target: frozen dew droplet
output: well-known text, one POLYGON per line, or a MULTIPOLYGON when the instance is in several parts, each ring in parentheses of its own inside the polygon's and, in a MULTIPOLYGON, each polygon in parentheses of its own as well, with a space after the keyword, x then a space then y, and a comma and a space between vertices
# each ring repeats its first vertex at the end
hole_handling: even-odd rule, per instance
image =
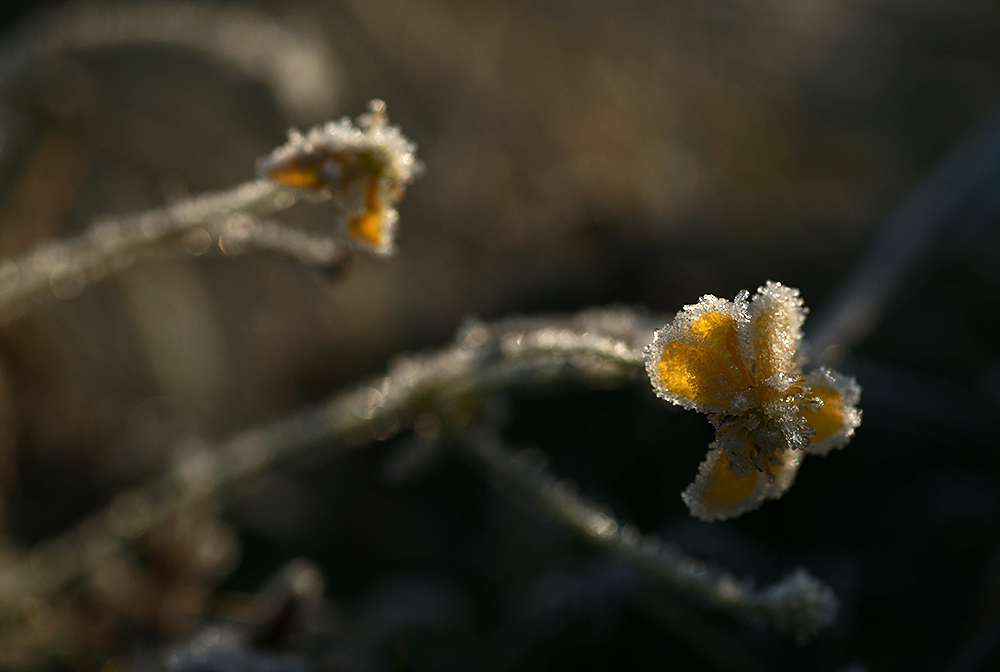
POLYGON ((125 237, 121 229, 121 225, 113 221, 105 221, 99 223, 92 227, 87 236, 96 247, 106 254, 112 254, 118 251, 125 243, 125 237))
POLYGON ((219 236, 218 245, 221 252, 227 256, 236 256, 240 254, 246 249, 246 238, 230 233, 225 233, 219 236))
POLYGON ((178 482, 182 484, 192 492, 208 492, 216 481, 219 473, 219 461, 216 455, 199 441, 192 440, 189 444, 182 447, 175 456, 174 472, 178 482))
POLYGON ((322 598, 326 582, 320 570, 310 562, 300 558, 289 563, 285 570, 290 585, 295 595, 303 599, 317 600, 322 598))
POLYGON ((381 408, 384 397, 381 391, 373 387, 368 389, 366 402, 362 417, 369 419, 373 418, 377 410, 381 408))
POLYGON ((477 319, 471 318, 467 318, 463 323, 459 329, 455 340, 464 347, 475 348, 481 347, 488 342, 491 334, 488 326, 477 319))

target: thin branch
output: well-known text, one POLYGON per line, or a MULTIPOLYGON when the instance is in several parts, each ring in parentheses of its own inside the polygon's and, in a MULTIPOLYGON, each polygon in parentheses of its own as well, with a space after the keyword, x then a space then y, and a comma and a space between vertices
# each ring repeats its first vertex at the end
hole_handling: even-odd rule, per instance
MULTIPOLYGON (((653 322, 627 309, 592 310, 567 318, 514 319, 495 324, 471 323, 462 329, 455 345, 437 353, 399 359, 385 376, 289 418, 238 435, 217 447, 194 443, 178 447, 173 467, 159 479, 116 497, 108 507, 65 534, 42 544, 25 557, 6 564, 0 571, 0 613, 19 614, 38 599, 50 598, 85 576, 146 531, 196 503, 226 496, 266 472, 319 449, 329 459, 360 445, 394 434, 425 412, 437 413, 452 420, 473 417, 484 395, 516 389, 544 388, 576 381, 619 386, 643 371, 642 345, 649 341, 653 322)), ((479 430, 464 446, 493 473, 511 481, 568 527, 652 573, 689 596, 712 607, 787 628, 803 639, 832 622, 837 606, 831 590, 801 569, 774 586, 759 591, 725 573, 713 571, 628 526, 622 526, 608 513, 584 503, 540 467, 508 453, 495 438, 479 430)))
POLYGON ((491 430, 480 427, 465 434, 457 446, 484 466, 486 470, 514 486, 555 519, 582 537, 655 575, 683 594, 709 607, 791 631, 802 642, 835 621, 838 605, 832 590, 800 568, 775 585, 755 591, 752 580, 741 580, 683 555, 675 549, 629 525, 623 525, 609 512, 585 502, 565 483, 553 477, 539 464, 524 453, 511 452, 491 430))
POLYGON ((105 218, 96 222, 83 234, 75 238, 51 243, 38 247, 18 259, 0 260, 0 324, 18 317, 31 303, 53 296, 66 299, 76 297, 87 285, 119 271, 152 254, 161 254, 173 244, 185 242, 185 236, 208 237, 209 242, 232 226, 235 214, 266 215, 289 208, 298 199, 294 191, 265 179, 243 184, 229 191, 204 195, 141 214, 117 219, 105 218))
POLYGON ((271 219, 265 219, 245 214, 240 214, 226 219, 220 226, 219 246, 226 255, 235 255, 243 252, 249 247, 282 254, 305 266, 318 267, 331 267, 345 259, 347 253, 345 247, 336 240, 334 236, 323 233, 310 233, 271 219))
POLYGON ((24 615, 31 605, 55 596, 88 575, 109 558, 123 551, 129 543, 188 507, 225 497, 262 474, 320 449, 327 459, 397 432, 424 412, 436 412, 453 418, 458 414, 475 414, 482 396, 505 390, 543 387, 575 381, 618 386, 643 370, 642 345, 651 338, 652 326, 648 320, 627 309, 589 311, 566 319, 516 319, 494 324, 470 323, 463 328, 455 345, 436 353, 398 359, 384 377, 335 396, 320 405, 262 427, 248 430, 217 446, 192 441, 173 450, 174 460, 166 473, 133 490, 117 495, 107 508, 87 518, 70 531, 42 543, 28 554, 9 557, 0 564, 0 617, 24 615))

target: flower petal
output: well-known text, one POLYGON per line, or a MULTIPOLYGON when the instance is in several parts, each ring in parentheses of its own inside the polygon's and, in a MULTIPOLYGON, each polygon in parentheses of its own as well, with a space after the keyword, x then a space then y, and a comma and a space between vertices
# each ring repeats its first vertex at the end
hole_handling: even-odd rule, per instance
POLYGON ((759 507, 765 499, 775 499, 781 496, 790 486, 801 461, 801 452, 789 449, 772 459, 772 464, 762 471, 753 470, 741 476, 729 466, 730 453, 713 443, 706 457, 700 466, 696 479, 681 495, 694 517, 709 522, 733 518, 759 507))
MULTIPOLYGON (((745 330, 744 342, 745 356, 753 368, 754 379, 759 383, 766 383, 777 391, 781 391, 797 378, 798 366, 796 358, 802 339, 802 326, 807 311, 797 289, 785 286, 776 282, 768 281, 751 300, 749 307, 750 321, 745 330)), ((759 404, 767 400, 761 399, 759 404)))
POLYGON ((697 304, 685 306, 676 316, 671 325, 657 331, 653 341, 646 349, 646 368, 658 396, 686 408, 706 412, 739 413, 746 411, 749 403, 747 392, 753 383, 740 350, 740 331, 749 319, 746 300, 747 293, 742 292, 733 303, 708 294, 697 304))
POLYGON ((804 405, 801 410, 803 417, 816 432, 811 438, 806 450, 810 454, 824 455, 833 449, 845 446, 853 435, 855 428, 861 423, 861 412, 857 407, 860 397, 861 388, 852 377, 821 367, 807 375, 805 381, 811 396, 822 401, 822 406, 814 408, 804 405))
POLYGON ((363 198, 358 198, 358 207, 347 220, 346 234, 352 242, 376 254, 384 256, 390 255, 395 251, 394 240, 395 226, 399 216, 395 209, 389 205, 389 199, 384 196, 382 186, 377 179, 371 177, 364 189, 363 198))

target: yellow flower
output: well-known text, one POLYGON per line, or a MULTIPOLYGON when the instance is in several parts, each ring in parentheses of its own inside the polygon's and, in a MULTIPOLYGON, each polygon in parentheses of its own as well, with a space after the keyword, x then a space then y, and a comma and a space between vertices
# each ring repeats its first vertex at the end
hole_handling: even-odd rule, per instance
POLYGON ((697 304, 685 306, 670 325, 658 330, 646 351, 646 368, 658 396, 676 404, 706 413, 716 429, 716 436, 694 482, 681 495, 693 515, 707 521, 731 518, 758 507, 766 499, 776 499, 789 488, 805 453, 823 454, 847 444, 862 416, 857 407, 861 391, 854 379, 821 367, 804 376, 798 359, 806 310, 797 290, 769 280, 752 298, 744 289, 731 302, 708 294, 697 304))

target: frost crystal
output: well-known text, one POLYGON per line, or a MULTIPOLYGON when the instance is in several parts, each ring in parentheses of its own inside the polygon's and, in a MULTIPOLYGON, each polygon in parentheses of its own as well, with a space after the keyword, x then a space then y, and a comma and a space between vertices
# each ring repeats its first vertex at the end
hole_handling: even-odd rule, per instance
POLYGON ((779 615, 778 625, 793 631, 800 644, 804 644, 813 634, 835 622, 839 604, 831 589, 813 577, 803 569, 799 568, 780 582, 773 586, 762 595, 762 603, 774 614, 779 615))
POLYGON ((860 421, 860 388, 852 378, 821 368, 803 376, 798 358, 806 310, 797 290, 769 280, 751 299, 744 289, 732 302, 707 294, 696 304, 685 306, 670 325, 658 330, 646 351, 646 368, 658 396, 676 404, 706 413, 716 429, 716 438, 693 483, 681 495, 693 515, 707 521, 731 518, 758 507, 766 499, 777 499, 789 488, 805 453, 822 454, 846 445, 860 421))
POLYGON ((394 206, 402 197, 406 188, 424 168, 415 156, 416 145, 406 138, 398 127, 389 125, 383 101, 373 100, 369 105, 369 112, 358 118, 356 126, 347 118, 314 127, 304 135, 293 128, 289 133, 289 141, 256 163, 258 174, 279 184, 309 192, 333 195, 342 204, 347 215, 342 222, 342 236, 351 243, 379 255, 388 255, 395 251, 394 237, 398 214, 394 206))

